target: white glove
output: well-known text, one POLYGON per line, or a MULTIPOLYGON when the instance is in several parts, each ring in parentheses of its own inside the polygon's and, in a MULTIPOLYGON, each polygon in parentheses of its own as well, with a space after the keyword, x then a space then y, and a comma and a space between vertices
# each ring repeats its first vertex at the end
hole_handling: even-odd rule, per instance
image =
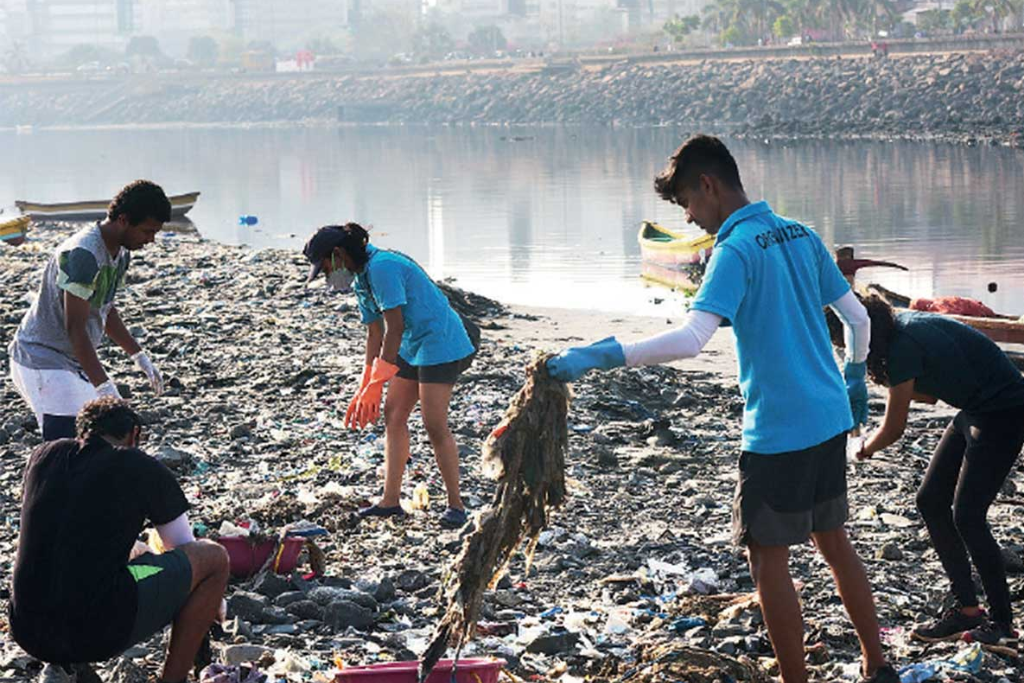
POLYGON ((147 376, 154 393, 158 396, 162 394, 164 389, 164 383, 161 375, 148 356, 143 350, 131 356, 131 358, 135 363, 147 376))
POLYGON ((107 381, 95 387, 98 397, 102 398, 107 397, 121 400, 121 397, 115 385, 112 380, 108 379, 107 381))
POLYGON ((218 611, 217 618, 220 623, 226 622, 227 618, 227 605, 226 600, 222 598, 218 611))

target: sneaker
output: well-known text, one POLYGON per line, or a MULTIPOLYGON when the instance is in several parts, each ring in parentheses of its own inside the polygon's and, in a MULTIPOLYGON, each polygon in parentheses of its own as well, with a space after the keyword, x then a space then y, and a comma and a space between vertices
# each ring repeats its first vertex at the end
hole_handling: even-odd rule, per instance
POLYGON ((863 683, 900 683, 900 676, 891 665, 886 665, 876 670, 870 677, 866 677, 862 679, 863 683))
POLYGON ((38 683, 76 683, 76 677, 74 673, 66 670, 63 666, 51 663, 46 663, 41 671, 38 679, 38 683))
POLYGON ((915 628, 910 635, 914 639, 926 642, 935 642, 959 639, 966 632, 981 626, 986 620, 984 612, 974 616, 964 615, 959 606, 953 606, 946 610, 940 619, 932 623, 915 628))
POLYGON ((986 620, 982 625, 962 633, 962 638, 965 642, 972 643, 977 642, 984 646, 997 646, 1017 649, 1018 642, 1017 633, 1011 628, 997 623, 991 620, 986 620))
POLYGON ((407 514, 401 505, 390 507, 383 507, 376 504, 369 507, 358 510, 358 516, 363 519, 376 517, 381 518, 389 518, 393 517, 400 518, 405 518, 407 514))
POLYGON ((465 509, 448 508, 440 520, 440 525, 445 528, 450 529, 458 529, 463 527, 469 521, 469 515, 465 509))

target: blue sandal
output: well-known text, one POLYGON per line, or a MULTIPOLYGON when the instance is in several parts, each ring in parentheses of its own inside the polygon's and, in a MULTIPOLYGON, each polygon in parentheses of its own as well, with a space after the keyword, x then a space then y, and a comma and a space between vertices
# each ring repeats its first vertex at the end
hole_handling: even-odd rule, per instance
POLYGON ((445 528, 450 529, 460 529, 469 521, 469 515, 465 509, 448 508, 440 520, 440 525, 445 528))
POLYGON ((401 505, 390 507, 383 507, 376 504, 369 507, 358 510, 358 516, 363 519, 375 517, 380 518, 389 518, 393 517, 404 518, 407 514, 401 505))

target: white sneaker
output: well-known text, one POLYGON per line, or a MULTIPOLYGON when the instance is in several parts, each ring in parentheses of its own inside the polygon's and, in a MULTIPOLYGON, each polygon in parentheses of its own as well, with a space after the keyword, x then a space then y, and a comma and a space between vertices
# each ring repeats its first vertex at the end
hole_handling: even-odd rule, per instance
POLYGON ((60 665, 50 663, 46 663, 43 668, 38 679, 38 683, 76 683, 76 676, 70 674, 60 665))

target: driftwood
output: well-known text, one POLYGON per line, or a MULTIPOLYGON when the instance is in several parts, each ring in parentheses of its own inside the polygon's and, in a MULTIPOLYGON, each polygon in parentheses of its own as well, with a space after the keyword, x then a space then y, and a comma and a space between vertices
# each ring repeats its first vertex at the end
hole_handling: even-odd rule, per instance
POLYGON ((528 367, 526 382, 512 400, 501 423, 484 444, 483 465, 485 472, 499 482, 492 505, 477 517, 474 532, 465 539, 461 551, 444 577, 440 593, 448 605, 420 664, 419 679, 423 682, 450 645, 458 650, 471 636, 478 619, 484 591, 496 584, 524 540, 528 541, 528 564, 540 532, 547 524, 549 511, 562 503, 565 497, 564 467, 567 444, 567 414, 570 398, 569 387, 547 375, 546 356, 537 359, 528 367))

